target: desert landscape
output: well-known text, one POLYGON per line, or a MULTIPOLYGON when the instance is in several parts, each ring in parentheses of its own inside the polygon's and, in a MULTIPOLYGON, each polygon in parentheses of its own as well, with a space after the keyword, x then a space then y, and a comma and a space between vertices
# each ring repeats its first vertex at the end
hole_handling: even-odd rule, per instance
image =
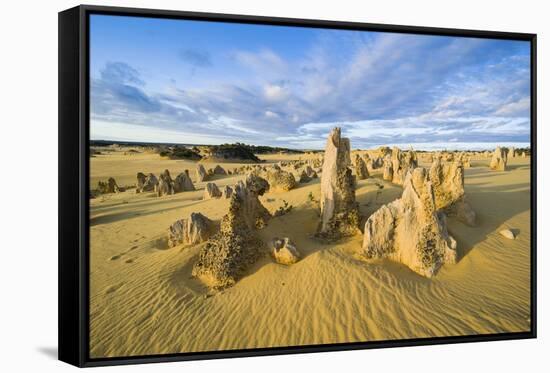
POLYGON ((382 146, 359 150, 346 136, 345 126, 327 132, 325 149, 256 147, 239 143, 214 146, 123 143, 93 140, 90 145, 90 352, 91 358, 356 342, 530 331, 530 150, 501 147, 474 151, 436 151, 382 146))
POLYGON ((89 336, 90 358, 101 358, 474 335, 531 331, 531 296, 531 45, 524 40, 306 27, 94 14, 90 17, 89 106, 89 255, 90 263, 89 336))

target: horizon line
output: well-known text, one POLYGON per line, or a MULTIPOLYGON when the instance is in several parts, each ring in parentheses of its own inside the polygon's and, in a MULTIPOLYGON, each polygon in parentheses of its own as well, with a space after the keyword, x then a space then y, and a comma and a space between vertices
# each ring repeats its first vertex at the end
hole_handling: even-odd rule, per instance
MULTIPOLYGON (((464 146, 438 146, 434 143, 395 143, 375 144, 371 146, 365 147, 351 147, 351 150, 374 150, 383 147, 397 147, 403 149, 411 148, 418 151, 493 151, 497 146, 504 147, 510 147, 531 149, 531 142, 486 142, 470 143, 454 143, 456 145, 463 145, 468 144, 469 147, 464 146), (477 146, 475 144, 484 144, 477 146)), ((322 151, 325 147, 299 147, 275 145, 258 144, 251 142, 250 143, 238 141, 231 142, 207 143, 189 143, 174 141, 175 142, 165 141, 151 141, 131 139, 111 138, 90 138, 89 141, 99 141, 117 143, 132 143, 137 145, 141 144, 160 145, 206 146, 215 146, 225 144, 232 144, 239 143, 252 146, 263 146, 283 149, 307 151, 322 151)), ((453 143, 444 143, 450 145, 453 143)))

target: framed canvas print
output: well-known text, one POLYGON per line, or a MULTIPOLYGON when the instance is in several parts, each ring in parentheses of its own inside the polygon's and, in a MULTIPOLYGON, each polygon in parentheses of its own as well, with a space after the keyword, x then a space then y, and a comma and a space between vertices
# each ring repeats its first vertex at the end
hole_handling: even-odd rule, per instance
POLYGON ((536 35, 528 34, 89 6, 81 6, 59 13, 59 358, 76 366, 89 366, 528 338, 536 337, 536 35))

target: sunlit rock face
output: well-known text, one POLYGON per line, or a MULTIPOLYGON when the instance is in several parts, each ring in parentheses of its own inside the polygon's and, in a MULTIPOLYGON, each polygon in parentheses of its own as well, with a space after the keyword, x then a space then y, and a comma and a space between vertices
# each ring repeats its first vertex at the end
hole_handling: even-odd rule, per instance
POLYGON ((415 152, 411 150, 407 151, 402 151, 398 148, 394 147, 391 154, 392 172, 392 182, 396 184, 402 185, 403 184, 408 171, 413 169, 418 166, 417 157, 415 152))
POLYGON ((367 259, 382 258, 387 258, 404 264, 414 271, 426 277, 432 277, 444 263, 456 263, 456 241, 448 234, 445 215, 437 211, 435 198, 432 185, 424 168, 416 168, 406 175, 402 197, 382 207, 370 216, 365 224, 363 246, 363 253, 367 259))
POLYGON ((506 171, 507 161, 507 151, 505 148, 497 147, 494 152, 490 162, 490 168, 497 171, 506 171))
POLYGON ((350 143, 349 139, 341 137, 341 132, 340 128, 334 128, 329 134, 325 150, 321 178, 321 196, 320 200, 321 216, 321 220, 317 234, 318 237, 330 239, 337 239, 343 236, 353 235, 357 233, 360 218, 355 197, 355 181, 350 168, 351 164, 350 155, 350 143))
POLYGON ((369 172, 366 164, 363 158, 358 154, 356 154, 354 158, 354 163, 355 173, 358 180, 363 180, 369 178, 369 172))
POLYGON ((455 216, 464 223, 471 226, 475 226, 476 214, 466 199, 464 185, 464 168, 463 163, 459 158, 454 162, 445 164, 437 157, 432 164, 429 171, 429 178, 432 183, 436 204, 436 208, 443 211, 449 216, 455 216))

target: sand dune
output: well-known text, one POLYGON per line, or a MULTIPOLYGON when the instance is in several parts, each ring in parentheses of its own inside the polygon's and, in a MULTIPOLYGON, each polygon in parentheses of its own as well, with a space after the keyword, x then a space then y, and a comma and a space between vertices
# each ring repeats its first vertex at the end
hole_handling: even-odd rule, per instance
MULTIPOLYGON (((458 243, 459 262, 454 265, 445 265, 435 277, 428 279, 414 273, 405 266, 388 261, 366 262, 358 255, 362 242, 361 234, 330 245, 312 238, 319 220, 316 205, 307 201, 309 192, 318 200, 320 191, 319 178, 285 193, 267 193, 259 199, 272 212, 287 202, 295 206, 290 213, 273 219, 258 233, 265 242, 276 236, 288 236, 294 241, 305 258, 290 267, 277 264, 268 256, 262 259, 234 286, 219 292, 213 292, 191 277, 191 270, 201 245, 169 248, 166 241, 167 227, 176 220, 198 211, 211 219, 219 221, 226 212, 229 203, 226 199, 202 200, 205 182, 195 184, 197 190, 158 198, 152 193, 134 194, 133 190, 101 196, 91 200, 90 348, 92 357, 102 357, 317 344, 522 331, 530 329, 530 158, 517 157, 508 161, 508 172, 489 171, 489 159, 475 159, 465 173, 466 192, 477 213, 477 227, 469 227, 450 217, 449 230, 458 243), (497 233, 504 228, 513 229, 518 237, 509 241, 497 233)), ((164 159, 153 153, 126 154, 122 151, 113 151, 91 158, 91 184, 114 176, 119 185, 133 185, 138 171, 158 174, 166 168, 175 176, 187 168, 194 171, 196 162, 164 159)), ((356 194, 362 216, 367 217, 382 205, 400 197, 401 187, 382 180, 378 170, 371 178, 359 181, 356 194)), ((245 176, 230 175, 214 177, 217 186, 233 185, 245 176)), ((259 156, 269 162, 297 159, 299 155, 259 156)), ((241 165, 226 162, 222 167, 230 169, 241 165)))

